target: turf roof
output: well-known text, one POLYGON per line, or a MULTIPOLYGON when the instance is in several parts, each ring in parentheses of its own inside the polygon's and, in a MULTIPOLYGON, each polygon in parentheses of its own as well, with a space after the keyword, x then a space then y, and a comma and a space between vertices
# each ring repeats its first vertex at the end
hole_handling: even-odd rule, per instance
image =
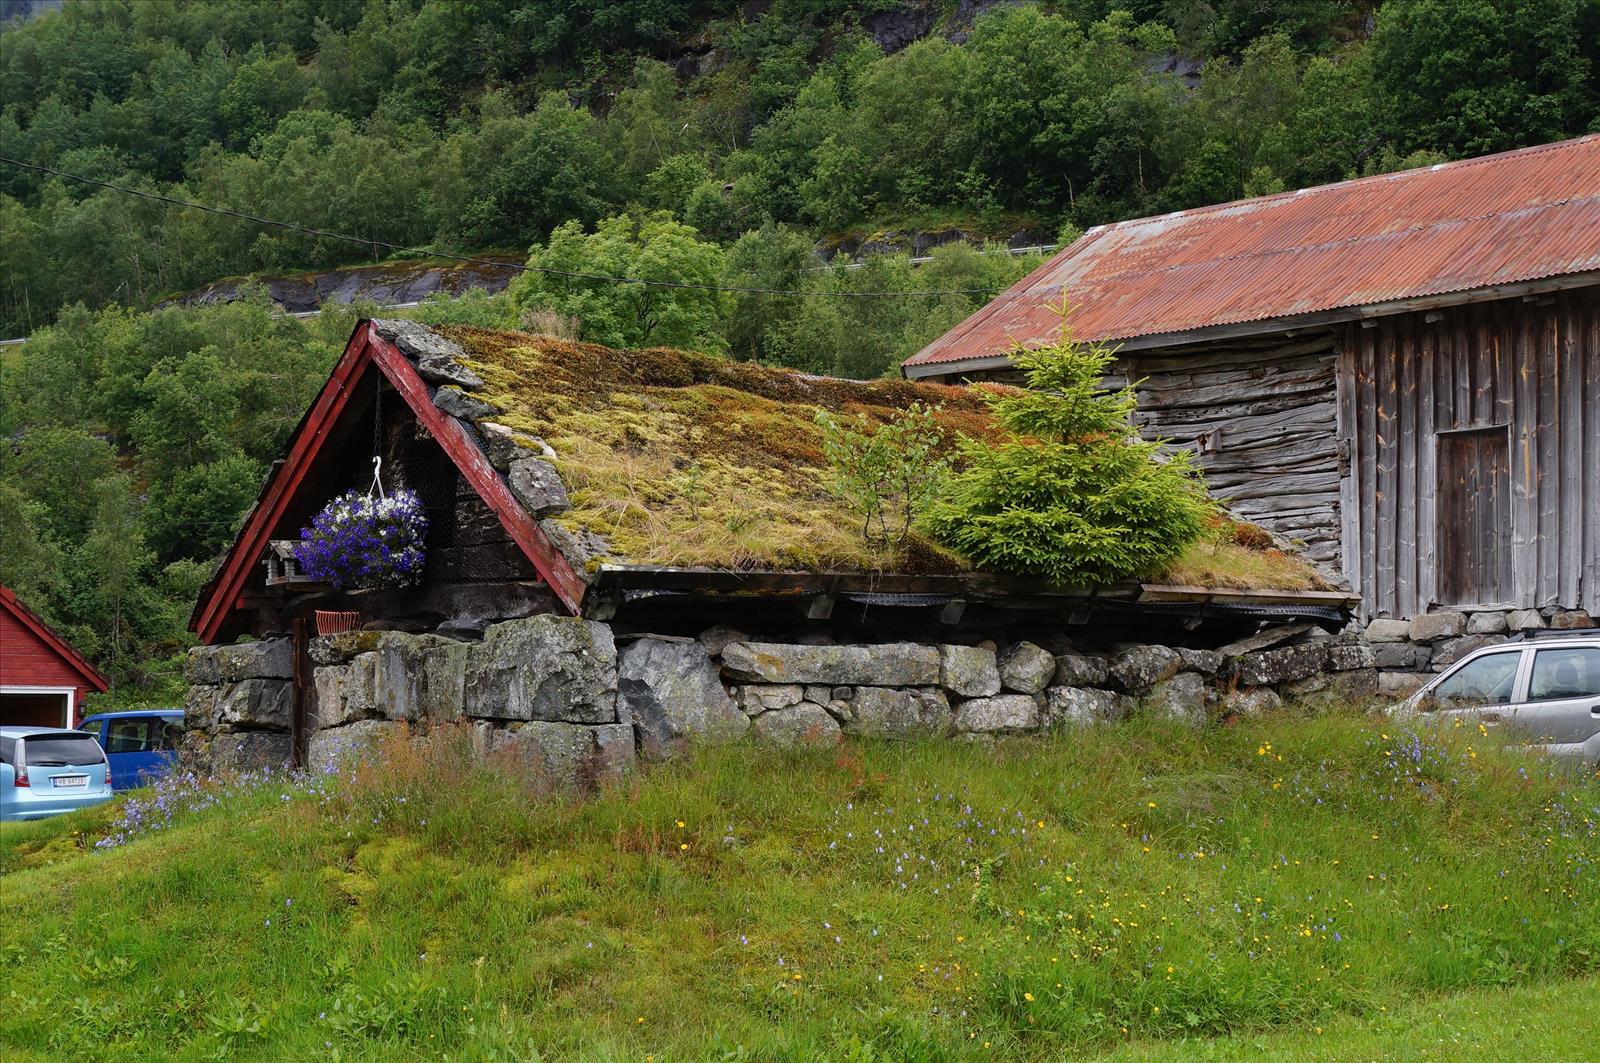
MULTIPOLYGON (((814 376, 696 353, 663 349, 617 350, 545 336, 456 326, 434 329, 464 347, 467 362, 486 382, 475 394, 506 411, 492 419, 548 443, 572 501, 572 508, 554 520, 565 530, 603 538, 605 554, 588 562, 811 572, 959 573, 971 568, 947 550, 917 534, 900 550, 865 541, 859 516, 828 490, 831 477, 815 416, 820 409, 881 424, 915 402, 938 407, 937 418, 950 435, 988 435, 993 429, 980 389, 898 380, 853 381, 814 376)), ((1298 590, 1327 588, 1313 568, 1230 525, 1222 525, 1213 541, 1196 545, 1167 572, 1148 574, 1159 582, 1298 590)))

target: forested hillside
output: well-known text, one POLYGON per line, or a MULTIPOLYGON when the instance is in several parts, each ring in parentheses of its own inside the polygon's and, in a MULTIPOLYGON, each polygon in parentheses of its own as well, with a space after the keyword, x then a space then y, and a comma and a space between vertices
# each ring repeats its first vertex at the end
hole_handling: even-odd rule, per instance
POLYGON ((103 0, 8 23, 0 38, 0 164, 0 334, 34 338, 0 360, 0 574, 122 679, 155 691, 147 662, 178 646, 189 601, 348 332, 349 310, 307 323, 273 317, 263 298, 220 309, 147 311, 156 300, 223 276, 373 261, 397 245, 458 253, 510 251, 545 269, 690 282, 704 288, 666 289, 525 273, 506 295, 428 306, 429 317, 511 324, 530 319, 613 345, 672 343, 845 376, 879 376, 1036 262, 975 245, 1021 233, 1070 234, 1093 224, 1600 131, 1600 0, 1284 0, 1066 0, 1057 4, 873 0, 589 0, 103 0), (907 229, 960 231, 967 239, 915 267, 903 253, 826 266, 816 252, 907 229), (356 238, 355 242, 209 213, 74 180, 18 163, 356 238))
MULTIPOLYGON (((918 220, 955 220, 995 233, 1021 218, 1051 231, 1385 170, 1562 138, 1592 129, 1600 106, 1600 9, 1594 0, 1407 0, 1386 4, 1324 0, 1073 0, 1047 5, 875 0, 776 0, 772 3, 540 0, 219 0, 203 3, 108 0, 34 18, 0 34, 0 155, 369 239, 461 250, 527 247, 567 221, 591 225, 623 211, 664 210, 725 247, 768 222, 816 236, 918 220)), ((13 336, 52 320, 63 304, 136 304, 228 274, 362 260, 371 250, 180 210, 0 165, 6 273, 0 331, 13 336)))

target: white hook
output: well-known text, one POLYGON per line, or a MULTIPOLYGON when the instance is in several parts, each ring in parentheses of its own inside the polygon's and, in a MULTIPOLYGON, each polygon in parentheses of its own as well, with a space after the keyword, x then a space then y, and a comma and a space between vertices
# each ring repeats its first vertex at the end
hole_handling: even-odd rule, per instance
POLYGON ((386 498, 381 480, 381 473, 382 457, 376 454, 372 459, 374 468, 372 485, 369 489, 369 499, 375 492, 380 499, 386 498))

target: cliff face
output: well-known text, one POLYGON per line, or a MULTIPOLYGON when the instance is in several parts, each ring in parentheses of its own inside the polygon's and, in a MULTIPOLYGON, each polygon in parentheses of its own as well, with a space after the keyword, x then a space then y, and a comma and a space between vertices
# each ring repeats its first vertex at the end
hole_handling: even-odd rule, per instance
POLYGON ((22 21, 50 11, 57 10, 63 6, 63 0, 0 0, 0 22, 22 21))
POLYGON ((510 256, 483 256, 489 264, 446 265, 424 262, 407 262, 335 269, 282 277, 259 278, 241 277, 221 279, 191 292, 166 300, 163 305, 215 305, 235 301, 249 285, 265 286, 274 304, 289 313, 314 312, 326 304, 344 304, 367 299, 381 306, 393 307, 415 303, 438 291, 457 296, 476 288, 494 294, 506 288, 521 260, 510 256))

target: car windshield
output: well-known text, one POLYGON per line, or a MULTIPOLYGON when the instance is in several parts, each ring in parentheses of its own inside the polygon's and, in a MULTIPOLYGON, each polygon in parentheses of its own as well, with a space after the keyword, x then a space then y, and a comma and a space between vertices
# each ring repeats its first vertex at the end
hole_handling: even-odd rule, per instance
POLYGON ((104 759, 98 743, 89 735, 44 735, 24 738, 24 763, 30 768, 39 767, 98 764, 104 759))
POLYGON ((1520 652, 1505 652, 1479 658, 1464 665, 1435 688, 1434 697, 1442 705, 1468 706, 1475 705, 1504 704, 1509 702, 1520 656, 1520 652))

